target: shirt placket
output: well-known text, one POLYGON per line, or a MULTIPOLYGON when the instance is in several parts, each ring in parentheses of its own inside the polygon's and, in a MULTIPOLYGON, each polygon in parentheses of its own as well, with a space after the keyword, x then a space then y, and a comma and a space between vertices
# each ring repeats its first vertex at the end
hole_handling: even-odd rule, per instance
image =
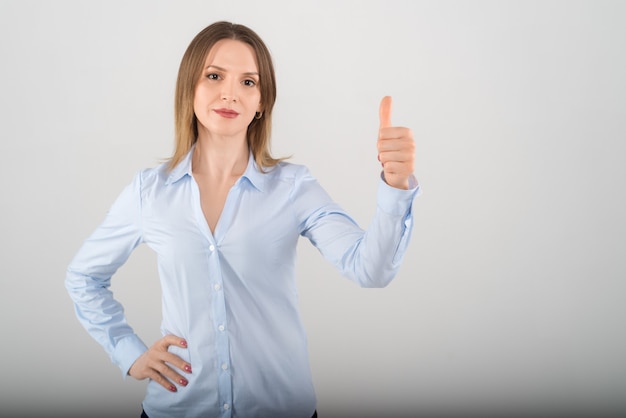
POLYGON ((229 344, 228 329, 224 291, 223 275, 220 267, 219 252, 219 246, 212 241, 209 247, 209 263, 213 289, 211 305, 213 308, 214 327, 216 346, 216 364, 218 376, 218 399, 221 411, 221 417, 226 418, 232 416, 232 377, 230 371, 231 364, 229 344))
POLYGON ((226 311, 226 303, 224 289, 224 280, 223 271, 220 264, 220 244, 223 240, 232 222, 241 195, 240 180, 231 188, 228 194, 219 220, 214 233, 209 235, 209 256, 210 276, 212 280, 213 291, 212 304, 215 321, 213 325, 216 338, 216 364, 218 375, 218 396, 222 418, 232 417, 233 405, 233 391, 231 367, 229 332, 226 311))
MULTIPOLYGON (((218 400, 221 418, 232 418, 233 402, 233 392, 231 368, 229 333, 226 311, 226 304, 224 290, 224 278, 220 263, 220 236, 211 233, 201 208, 199 190, 194 180, 192 189, 193 203, 196 208, 196 217, 199 228, 207 240, 207 246, 206 250, 208 263, 208 275, 207 279, 211 281, 212 288, 210 304, 212 311, 213 324, 207 324, 208 327, 212 326, 215 337, 215 347, 207 348, 216 352, 214 368, 217 370, 218 400)), ((223 210, 222 219, 227 211, 229 197, 223 210)))

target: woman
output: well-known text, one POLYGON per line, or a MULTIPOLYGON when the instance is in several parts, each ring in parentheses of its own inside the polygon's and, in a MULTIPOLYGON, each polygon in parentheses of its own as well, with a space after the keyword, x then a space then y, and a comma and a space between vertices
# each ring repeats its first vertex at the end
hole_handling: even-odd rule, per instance
POLYGON ((365 287, 385 286, 397 272, 411 233, 411 205, 417 190, 413 172, 414 143, 409 129, 390 127, 390 100, 386 97, 381 104, 381 126, 378 143, 379 159, 383 166, 375 218, 367 232, 362 230, 323 190, 305 167, 274 159, 269 152, 271 117, 276 95, 275 78, 270 54, 258 35, 245 26, 220 21, 202 30, 190 44, 180 64, 175 101, 176 149, 172 158, 161 166, 141 171, 117 199, 103 222, 85 242, 68 268, 66 286, 73 300, 79 320, 125 374, 138 379, 149 378, 143 417, 315 417, 316 402, 308 360, 306 338, 298 312, 295 279, 296 244, 300 235, 307 237, 343 274, 365 287), (122 307, 108 290, 111 277, 139 243, 145 243, 156 252, 162 289, 162 338, 148 348, 126 322, 122 307))

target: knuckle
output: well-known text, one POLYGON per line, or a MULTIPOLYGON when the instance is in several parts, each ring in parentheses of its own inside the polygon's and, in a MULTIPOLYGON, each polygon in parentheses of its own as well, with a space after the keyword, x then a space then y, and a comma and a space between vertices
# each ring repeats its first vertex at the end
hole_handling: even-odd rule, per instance
POLYGON ((155 365, 154 369, 158 371, 159 373, 164 374, 169 370, 169 368, 165 363, 161 362, 160 362, 155 365))

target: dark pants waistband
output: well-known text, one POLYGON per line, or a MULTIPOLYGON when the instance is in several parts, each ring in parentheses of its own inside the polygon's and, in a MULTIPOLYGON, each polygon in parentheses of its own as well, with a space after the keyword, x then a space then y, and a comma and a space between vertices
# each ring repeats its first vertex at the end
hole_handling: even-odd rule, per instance
MULTIPOLYGON (((141 418, 149 418, 147 414, 142 410, 141 418)), ((317 412, 318 411, 314 411, 314 413, 312 417, 310 418, 316 418, 318 417, 317 412)))

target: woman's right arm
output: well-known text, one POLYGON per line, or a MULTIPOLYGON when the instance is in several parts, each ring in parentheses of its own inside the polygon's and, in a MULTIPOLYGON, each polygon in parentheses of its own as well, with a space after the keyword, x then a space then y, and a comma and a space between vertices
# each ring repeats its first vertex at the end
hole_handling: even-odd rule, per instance
POLYGON ((124 376, 130 375, 139 380, 147 378, 154 380, 170 391, 177 391, 176 386, 172 382, 185 387, 188 381, 170 365, 186 373, 191 373, 191 365, 168 351, 170 344, 186 348, 187 342, 178 336, 168 335, 160 339, 148 348, 127 323, 122 305, 116 300, 109 289, 112 276, 126 261, 134 249, 143 241, 142 224, 142 172, 135 176, 132 183, 125 188, 113 205, 100 225, 84 243, 68 267, 65 284, 70 296, 74 302, 75 310, 79 320, 93 338, 101 344, 112 360, 121 370, 124 376))
POLYGON ((113 362, 121 369, 125 377, 132 364, 148 349, 127 323, 122 305, 115 299, 109 288, 112 275, 124 264, 135 247, 142 242, 141 213, 141 173, 138 173, 131 184, 124 189, 110 209, 104 220, 84 243, 69 265, 65 282, 66 287, 74 303, 76 314, 80 322, 88 332, 105 350, 113 362))

